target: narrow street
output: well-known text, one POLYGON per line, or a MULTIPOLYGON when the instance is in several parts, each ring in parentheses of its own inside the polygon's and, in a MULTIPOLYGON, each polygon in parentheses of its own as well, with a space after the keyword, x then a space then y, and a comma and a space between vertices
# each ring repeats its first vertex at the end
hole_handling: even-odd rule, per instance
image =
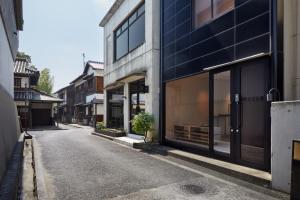
POLYGON ((67 126, 63 126, 64 130, 53 130, 35 131, 29 132, 35 137, 34 142, 35 152, 38 159, 36 165, 41 174, 37 177, 39 183, 43 182, 45 194, 50 199, 140 199, 241 199, 279 199, 284 197, 276 193, 241 181, 219 175, 208 170, 195 165, 166 156, 152 154, 142 153, 90 134, 90 130, 67 126))

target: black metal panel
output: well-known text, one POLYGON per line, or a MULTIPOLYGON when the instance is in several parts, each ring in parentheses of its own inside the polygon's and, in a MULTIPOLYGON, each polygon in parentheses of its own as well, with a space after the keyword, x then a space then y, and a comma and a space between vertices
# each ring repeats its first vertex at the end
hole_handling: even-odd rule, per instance
POLYGON ((270 47, 270 36, 271 35, 267 34, 257 38, 247 41, 237 45, 236 48, 236 59, 239 59, 253 55, 255 55, 261 53, 268 52, 270 47))
POLYGON ((220 64, 260 53, 266 53, 270 52, 271 22, 270 13, 271 13, 269 0, 235 0, 235 8, 223 15, 211 21, 207 24, 197 29, 193 28, 193 0, 179 0, 173 1, 167 0, 163 0, 162 5, 162 46, 163 50, 162 63, 163 73, 168 73, 163 75, 163 82, 201 72, 206 67, 220 64), (172 73, 169 72, 172 68, 172 73))
POLYGON ((259 36, 268 32, 269 32, 269 24, 270 26, 269 20, 270 22, 269 17, 270 19, 269 13, 267 13, 250 21, 246 23, 240 24, 242 25, 237 26, 236 31, 236 40, 238 43, 255 37, 259 36))
POLYGON ((269 2, 269 0, 249 0, 249 1, 236 8, 236 24, 240 24, 241 23, 249 20, 258 16, 263 13, 268 12, 270 11, 269 2))

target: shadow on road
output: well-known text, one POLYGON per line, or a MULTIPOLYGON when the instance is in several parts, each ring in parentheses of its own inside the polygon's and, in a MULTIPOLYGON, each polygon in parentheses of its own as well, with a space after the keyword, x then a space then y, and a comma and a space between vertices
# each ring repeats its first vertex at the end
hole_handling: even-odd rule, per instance
POLYGON ((69 130, 66 128, 54 126, 40 126, 38 127, 34 127, 28 130, 31 131, 42 131, 57 130, 69 130))

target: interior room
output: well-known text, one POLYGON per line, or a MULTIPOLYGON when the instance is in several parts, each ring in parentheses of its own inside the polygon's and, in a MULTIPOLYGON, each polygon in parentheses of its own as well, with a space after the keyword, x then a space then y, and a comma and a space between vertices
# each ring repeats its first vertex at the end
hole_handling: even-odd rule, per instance
POLYGON ((182 142, 195 144, 204 148, 208 149, 209 145, 209 77, 208 73, 198 75, 174 81, 170 82, 166 84, 166 138, 169 140, 173 140, 182 142))
MULTIPOLYGON (((166 139, 186 144, 196 145, 200 147, 208 149, 210 141, 209 140, 209 74, 207 73, 172 81, 166 84, 166 139)), ((222 152, 228 154, 230 153, 230 72, 224 72, 214 75, 214 95, 213 105, 214 109, 213 126, 214 138, 213 142, 214 150, 218 152, 222 152)))

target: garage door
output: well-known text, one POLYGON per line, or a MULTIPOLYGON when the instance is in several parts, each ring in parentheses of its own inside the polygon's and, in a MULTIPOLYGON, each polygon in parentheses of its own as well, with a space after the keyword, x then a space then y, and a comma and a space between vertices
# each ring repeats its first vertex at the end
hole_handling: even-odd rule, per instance
POLYGON ((51 125, 51 110, 49 109, 32 109, 32 125, 35 126, 47 126, 51 125))

